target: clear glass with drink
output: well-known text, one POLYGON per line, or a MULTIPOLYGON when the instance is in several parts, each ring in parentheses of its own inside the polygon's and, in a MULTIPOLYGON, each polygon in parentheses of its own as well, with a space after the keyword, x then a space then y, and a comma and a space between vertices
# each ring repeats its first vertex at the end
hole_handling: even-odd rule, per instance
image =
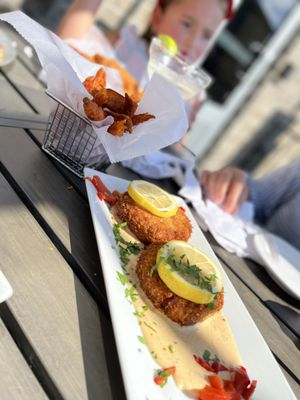
POLYGON ((154 72, 158 73, 171 82, 180 92, 184 100, 189 100, 196 96, 209 86, 211 79, 209 75, 201 69, 197 68, 195 64, 189 64, 179 57, 173 55, 171 51, 167 47, 159 37, 154 37, 151 42, 149 50, 148 75, 150 79, 154 72))

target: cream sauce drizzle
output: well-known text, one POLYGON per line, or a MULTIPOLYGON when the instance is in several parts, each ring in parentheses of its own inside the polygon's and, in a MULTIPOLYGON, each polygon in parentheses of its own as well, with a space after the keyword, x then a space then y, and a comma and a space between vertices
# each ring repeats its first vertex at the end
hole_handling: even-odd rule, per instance
MULTIPOLYGON (((212 355, 217 355, 221 362, 228 367, 236 367, 242 365, 242 361, 229 325, 221 311, 220 312, 204 321, 188 327, 183 327, 170 320, 162 313, 154 307, 141 288, 135 270, 138 256, 131 255, 127 264, 126 269, 129 281, 135 286, 138 294, 136 301, 133 302, 147 347, 158 364, 163 368, 175 366, 177 371, 173 377, 176 383, 179 388, 192 394, 194 390, 202 389, 207 383, 207 377, 210 373, 199 365, 193 358, 194 354, 201 357, 205 350, 209 350, 212 355), (145 307, 148 308, 145 312, 145 307)), ((140 243, 132 233, 126 228, 119 231, 126 241, 136 242, 140 243)), ((112 217, 113 223, 120 222, 116 217, 112 208, 112 217)))

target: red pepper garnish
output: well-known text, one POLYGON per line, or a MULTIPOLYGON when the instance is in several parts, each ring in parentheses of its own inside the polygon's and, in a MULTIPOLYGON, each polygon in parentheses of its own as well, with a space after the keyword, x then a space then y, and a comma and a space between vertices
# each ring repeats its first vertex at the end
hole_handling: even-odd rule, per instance
POLYGON ((220 361, 216 360, 212 362, 211 366, 213 369, 215 373, 217 373, 221 371, 228 371, 228 368, 223 365, 220 361))
POLYGON ((224 389, 224 386, 222 378, 218 375, 210 375, 209 377, 208 375, 208 380, 211 386, 218 389, 224 389))
POLYGON ((166 385, 168 377, 174 375, 176 371, 176 367, 174 366, 170 366, 172 367, 169 367, 157 370, 154 378, 154 382, 158 385, 162 387, 166 385))
POLYGON ((206 386, 198 392, 198 400, 249 400, 254 392, 256 387, 257 381, 253 381, 251 382, 245 367, 241 366, 237 368, 228 368, 221 363, 218 359, 211 360, 209 351, 206 352, 207 361, 197 355, 193 355, 196 362, 205 369, 210 372, 213 372, 217 375, 209 375, 207 378, 210 384, 206 386), (232 380, 224 380, 217 374, 221 371, 229 371, 232 375, 232 380))
POLYGON ((242 394, 243 398, 243 399, 248 400, 250 399, 255 390, 257 383, 257 381, 255 380, 253 380, 250 385, 250 386, 245 389, 244 390, 242 394))
POLYGON ((237 392, 242 394, 245 389, 247 388, 250 383, 250 380, 247 373, 246 369, 242 366, 238 367, 240 368, 236 368, 232 370, 236 373, 235 374, 233 384, 237 392))
POLYGON ((215 372, 213 368, 209 365, 209 363, 204 360, 200 357, 194 354, 193 356, 195 360, 197 363, 208 371, 213 372, 215 372))
POLYGON ((101 180, 99 176, 93 176, 92 178, 90 177, 86 177, 83 179, 90 181, 94 186, 97 192, 97 195, 100 200, 105 200, 108 204, 113 205, 118 201, 119 197, 119 196, 118 192, 114 191, 113 193, 107 188, 101 180))

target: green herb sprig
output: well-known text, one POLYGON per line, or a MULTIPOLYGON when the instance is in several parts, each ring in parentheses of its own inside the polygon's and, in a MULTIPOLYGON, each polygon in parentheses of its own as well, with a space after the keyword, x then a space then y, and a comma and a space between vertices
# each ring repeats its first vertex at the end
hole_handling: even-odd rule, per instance
POLYGON ((129 256, 132 254, 137 255, 141 250, 141 249, 138 243, 129 242, 124 239, 121 234, 120 230, 125 228, 127 225, 126 221, 122 223, 117 223, 113 225, 113 232, 115 239, 116 242, 119 248, 119 252, 120 258, 122 265, 123 269, 128 264, 129 260, 129 256))

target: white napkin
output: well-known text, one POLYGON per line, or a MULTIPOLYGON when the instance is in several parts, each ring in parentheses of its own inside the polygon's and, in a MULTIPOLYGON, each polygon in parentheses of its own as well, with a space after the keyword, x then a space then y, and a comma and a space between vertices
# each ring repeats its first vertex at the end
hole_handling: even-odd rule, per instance
POLYGON ((0 271, 0 303, 8 299, 13 293, 12 287, 11 286, 1 270, 0 271))
MULTIPOLYGON (((104 149, 112 163, 140 156, 150 151, 154 151, 169 145, 179 140, 184 135, 188 128, 188 120, 185 110, 183 100, 175 87, 161 76, 155 75, 148 84, 145 90, 143 98, 139 105, 137 113, 149 112, 156 117, 135 127, 132 134, 126 133, 120 138, 111 135, 106 131, 112 121, 112 117, 108 117, 99 123, 92 123, 98 138, 98 143, 92 156, 93 160, 104 153, 104 149)), ((46 78, 49 92, 84 116, 82 99, 89 95, 82 83, 87 76, 94 75, 98 71, 99 65, 90 62, 80 55, 57 36, 34 21, 20 11, 0 15, 1 19, 11 24, 34 48, 46 73, 46 78)), ((110 68, 102 67, 106 70, 108 86, 120 92, 122 91, 118 86, 120 82, 115 79, 116 71, 110 68)))
POLYGON ((217 205, 209 200, 204 200, 199 182, 193 171, 195 166, 195 162, 183 160, 175 156, 163 152, 157 151, 135 159, 124 161, 122 165, 146 177, 155 179, 162 178, 173 178, 181 188, 178 194, 190 202, 197 213, 197 220, 202 228, 210 231, 218 243, 228 251, 236 254, 241 257, 249 257, 260 263, 261 260, 254 246, 253 241, 254 235, 262 231, 260 228, 252 222, 254 210, 252 204, 248 202, 244 203, 240 209, 238 215, 232 215, 225 212, 217 205))

